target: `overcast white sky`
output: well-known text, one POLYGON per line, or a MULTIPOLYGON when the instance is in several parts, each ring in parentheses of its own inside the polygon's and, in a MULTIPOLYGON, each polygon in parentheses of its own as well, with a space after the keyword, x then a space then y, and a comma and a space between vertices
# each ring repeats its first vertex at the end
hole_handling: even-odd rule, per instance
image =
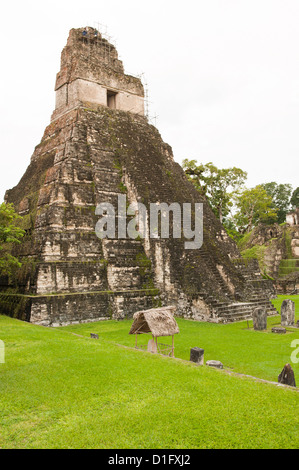
POLYGON ((172 146, 175 160, 180 163, 184 157, 206 163, 210 161, 222 168, 237 166, 248 172, 247 187, 266 182, 291 183, 294 190, 299 184, 299 0, 150 0, 59 0, 18 0, 2 3, 1 10, 1 151, 0 202, 6 190, 16 185, 25 171, 35 147, 41 140, 45 127, 49 124, 55 101, 54 88, 56 74, 59 70, 60 56, 71 27, 94 26, 96 22, 106 25, 108 32, 116 41, 119 53, 127 72, 137 74, 144 72, 148 83, 151 104, 150 115, 158 115, 157 126, 165 142, 172 146))

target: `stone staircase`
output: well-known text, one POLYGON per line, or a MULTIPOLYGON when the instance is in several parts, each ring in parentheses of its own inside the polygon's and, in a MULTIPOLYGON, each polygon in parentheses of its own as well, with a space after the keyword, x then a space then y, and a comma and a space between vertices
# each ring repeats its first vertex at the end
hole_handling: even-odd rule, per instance
POLYGON ((251 319, 254 309, 261 307, 266 309, 268 315, 278 315, 279 313, 270 301, 264 288, 271 282, 262 278, 257 262, 254 260, 248 263, 240 259, 235 263, 236 267, 240 270, 249 287, 249 294, 246 301, 237 301, 229 290, 227 285, 221 276, 214 263, 211 262, 210 256, 203 248, 201 251, 201 257, 209 267, 215 279, 215 285, 218 284, 220 288, 220 292, 222 300, 218 300, 215 295, 208 295, 203 290, 200 294, 209 306, 212 312, 211 322, 226 323, 246 320, 251 319))
POLYGON ((243 321, 252 318, 252 314, 255 308, 260 307, 266 308, 268 315, 277 315, 278 313, 275 308, 269 300, 256 300, 248 302, 221 302, 213 301, 209 304, 213 307, 213 317, 220 323, 225 323, 239 321, 243 321))
POLYGON ((115 293, 115 298, 111 301, 113 305, 113 318, 121 319, 130 316, 139 309, 147 309, 155 307, 159 302, 160 294, 159 290, 155 288, 151 267, 151 263, 145 254, 142 242, 135 240, 105 240, 103 242, 103 249, 104 257, 107 262, 107 274, 108 288, 115 293))
POLYGON ((279 267, 279 276, 282 277, 283 277, 295 272, 299 272, 299 258, 292 258, 288 259, 285 259, 281 260, 279 267))
MULTIPOLYGON (((203 246, 200 250, 200 259, 204 261, 205 264, 207 265, 215 280, 215 288, 217 285, 218 289, 218 292, 217 292, 220 298, 223 298, 228 300, 229 301, 233 301, 234 297, 228 287, 228 286, 223 279, 211 258, 211 256, 203 246)), ((202 294, 208 301, 210 297, 206 297, 206 293, 205 292, 201 292, 201 296, 202 294)), ((214 296, 213 298, 210 299, 214 299, 214 296)))

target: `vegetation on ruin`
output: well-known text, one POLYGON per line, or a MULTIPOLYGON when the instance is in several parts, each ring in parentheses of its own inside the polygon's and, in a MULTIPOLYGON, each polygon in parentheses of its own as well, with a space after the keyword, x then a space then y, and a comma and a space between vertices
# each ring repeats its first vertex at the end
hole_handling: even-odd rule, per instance
POLYGON ((207 197, 213 211, 222 224, 224 218, 228 215, 233 204, 233 195, 243 186, 247 176, 246 172, 236 167, 224 169, 220 169, 211 163, 197 165, 197 161, 185 159, 183 162, 183 167, 187 176, 201 194, 207 197))
POLYGON ((256 187, 250 189, 246 189, 239 194, 235 195, 236 212, 233 216, 233 219, 237 227, 243 232, 250 232, 257 224, 262 222, 267 223, 267 222, 272 223, 277 220, 277 208, 273 206, 273 201, 271 197, 261 185, 257 185, 256 187))
MULTIPOLYGON (((277 335, 267 332, 254 332, 245 322, 228 325, 209 324, 179 319, 180 334, 175 336, 176 356, 186 360, 177 360, 134 350, 134 337, 127 334, 132 321, 109 321, 55 329, 41 327, 2 316, 0 320, 0 337, 5 343, 5 364, 0 364, 1 420, 0 448, 150 448, 154 449, 225 448, 297 448, 299 443, 298 422, 298 392, 290 388, 282 388, 234 374, 234 372, 243 372, 277 381, 277 377, 286 362, 290 362, 290 342, 297 336, 288 329, 287 335, 277 335), (205 366, 199 367, 189 362, 190 348, 196 346, 205 348, 205 359, 220 359, 232 374, 205 366), (100 340, 90 339, 90 332, 100 334, 100 340)), ((278 317, 269 319, 269 326, 278 322, 278 317)), ((294 365, 295 375, 299 376, 298 365, 294 365)), ((296 301, 296 313, 298 317, 298 295, 296 301)))
POLYGON ((287 214, 290 208, 291 204, 292 186, 289 184, 278 184, 274 182, 269 182, 271 183, 266 183, 262 185, 263 188, 266 192, 272 199, 272 206, 276 211, 276 216, 271 219, 268 219, 268 223, 272 224, 276 222, 280 224, 285 222, 287 214))
POLYGON ((292 192, 292 186, 289 184, 279 184, 275 182, 264 183, 251 188, 245 187, 245 182, 247 178, 247 173, 238 167, 218 169, 212 162, 205 164, 199 163, 195 160, 191 160, 185 159, 182 164, 184 170, 188 178, 199 192, 204 197, 210 205, 214 213, 224 225, 228 234, 238 243, 244 234, 248 233, 259 224, 285 223, 287 213, 291 210, 295 210, 299 205, 299 187, 292 192))
MULTIPOLYGON (((239 239, 237 244, 243 258, 246 259, 257 259, 263 276, 267 278, 273 279, 269 274, 269 269, 271 269, 271 264, 269 264, 269 257, 273 256, 279 249, 283 257, 280 262, 277 272, 273 274, 275 278, 281 278, 292 273, 298 272, 299 260, 297 260, 293 257, 291 244, 293 229, 284 224, 280 226, 284 228, 279 231, 278 236, 279 237, 265 238, 264 243, 260 242, 265 233, 266 225, 261 225, 250 232, 245 234, 239 239)), ((277 230, 277 226, 273 226, 274 230, 277 230)))
POLYGON ((299 207, 299 187, 297 187, 293 192, 291 197, 290 202, 292 209, 295 209, 299 207))
POLYGON ((280 262, 279 269, 279 276, 281 277, 291 274, 289 273, 293 273, 297 272, 299 278, 299 259, 285 259, 280 262))
POLYGON ((264 254, 266 247, 265 245, 256 245, 252 247, 244 250, 243 252, 242 250, 242 256, 246 259, 256 259, 258 260, 261 271, 264 271, 264 254))
POLYGON ((10 276, 15 269, 21 267, 21 264, 17 258, 10 253, 12 245, 18 244, 24 235, 25 234, 24 230, 17 225, 17 221, 21 219, 21 218, 15 211, 13 204, 2 203, 0 206, 0 272, 10 276))

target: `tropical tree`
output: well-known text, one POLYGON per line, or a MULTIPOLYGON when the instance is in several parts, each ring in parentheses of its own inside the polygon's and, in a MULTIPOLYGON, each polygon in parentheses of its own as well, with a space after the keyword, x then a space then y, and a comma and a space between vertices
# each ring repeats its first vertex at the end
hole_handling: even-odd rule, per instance
POLYGON ((263 222, 265 223, 269 220, 277 221, 277 209, 273 207, 273 201, 261 184, 256 186, 256 187, 244 190, 235 196, 236 213, 233 216, 233 220, 241 232, 249 232, 259 223, 263 222))
POLYGON ((206 164, 199 164, 194 160, 185 159, 182 164, 186 174, 200 193, 206 197, 213 211, 222 224, 224 218, 228 215, 233 204, 232 199, 233 194, 243 186, 247 176, 246 172, 236 167, 220 169, 218 168, 210 162, 206 164))
POLYGON ((268 195, 272 197, 272 207, 277 209, 277 217, 273 219, 269 218, 267 219, 267 223, 271 224, 276 221, 281 224, 286 221, 286 215, 290 208, 290 200, 292 192, 292 186, 289 184, 278 184, 274 182, 266 183, 261 185, 264 188, 268 195))
POLYGON ((294 209, 299 208, 299 187, 297 187, 293 192, 290 201, 290 205, 291 205, 293 210, 296 210, 294 209))
POLYGON ((2 203, 0 206, 0 272, 3 274, 11 274, 13 269, 21 266, 21 264, 16 257, 12 256, 7 249, 8 245, 20 243, 20 239, 24 236, 25 232, 21 228, 16 225, 17 220, 22 218, 14 211, 13 204, 2 203))

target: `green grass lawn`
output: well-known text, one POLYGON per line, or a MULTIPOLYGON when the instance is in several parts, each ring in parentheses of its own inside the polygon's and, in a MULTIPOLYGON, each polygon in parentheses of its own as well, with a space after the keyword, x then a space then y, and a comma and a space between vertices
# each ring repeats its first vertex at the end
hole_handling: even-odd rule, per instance
MULTIPOLYGON (((280 316, 268 317, 268 331, 253 331, 252 321, 239 322, 226 325, 192 321, 176 318, 181 333, 175 336, 175 357, 189 361, 191 348, 196 346, 205 349, 205 360, 220 360, 225 367, 239 373, 248 374, 260 378, 273 381, 277 381, 278 376, 285 364, 291 362, 290 355, 295 350, 291 346, 291 342, 295 339, 299 339, 299 329, 287 327, 287 334, 279 335, 271 332, 271 327, 280 325, 280 316)), ((97 333, 102 341, 110 343, 116 343, 132 347, 135 347, 135 336, 128 334, 133 320, 126 320, 122 321, 104 321, 95 323, 71 325, 60 329, 89 337, 91 333, 97 333)), ((286 298, 292 298, 295 302, 295 318, 299 320, 299 295, 295 296, 280 296, 272 302, 279 312, 282 301, 286 298)), ((138 344, 146 344, 151 335, 139 335, 138 344)), ((293 369, 299 385, 299 364, 292 364, 293 369)), ((161 338, 161 342, 171 344, 171 338, 161 338)))
MULTIPOLYGON (((298 420, 298 391, 252 380, 207 367, 199 367, 187 362, 159 356, 116 345, 121 343, 134 347, 134 337, 127 335, 131 321, 119 322, 111 321, 53 329, 36 326, 0 315, 0 338, 5 342, 5 363, 0 365, 0 448, 109 448, 113 449, 132 448, 172 449, 205 448, 299 448, 298 420), (100 340, 89 339, 90 332, 100 333, 100 340)), ((181 333, 176 336, 176 356, 189 360, 190 347, 199 346, 205 348, 205 359, 218 359, 235 370, 275 381, 285 362, 290 362, 290 341, 299 336, 295 331, 282 336, 245 329, 248 324, 220 325, 199 323, 178 319, 181 333)), ((278 322, 279 317, 269 319, 269 326, 278 322)))

